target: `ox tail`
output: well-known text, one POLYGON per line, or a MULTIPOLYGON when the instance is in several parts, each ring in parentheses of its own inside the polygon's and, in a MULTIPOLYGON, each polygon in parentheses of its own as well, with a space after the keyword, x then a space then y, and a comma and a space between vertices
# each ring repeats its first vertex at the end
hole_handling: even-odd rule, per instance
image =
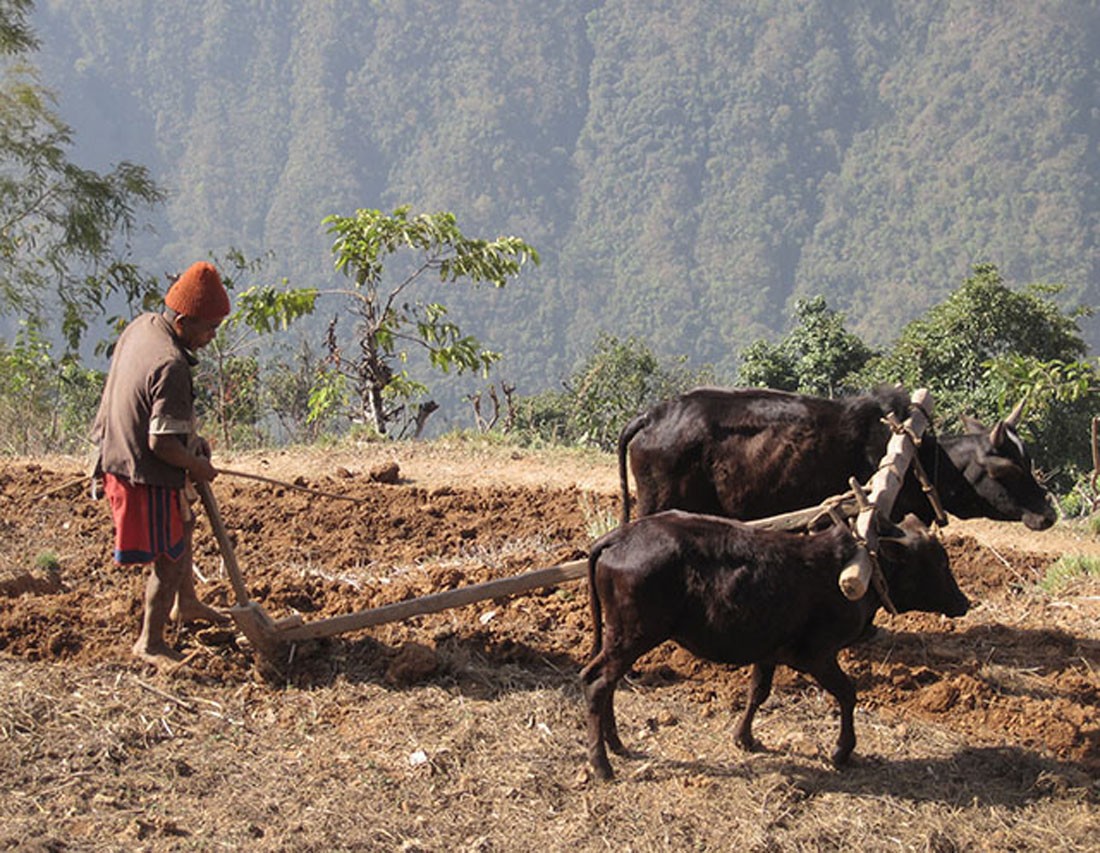
POLYGON ((637 416, 625 425, 619 435, 617 453, 622 503, 621 522, 624 526, 630 519, 630 496, 627 464, 628 448, 631 441, 649 422, 649 416, 647 412, 637 416))
POLYGON ((592 619, 593 642, 589 660, 594 659, 602 650, 602 608, 595 583, 596 565, 599 558, 606 546, 606 536, 594 543, 588 556, 587 575, 591 621, 592 619))

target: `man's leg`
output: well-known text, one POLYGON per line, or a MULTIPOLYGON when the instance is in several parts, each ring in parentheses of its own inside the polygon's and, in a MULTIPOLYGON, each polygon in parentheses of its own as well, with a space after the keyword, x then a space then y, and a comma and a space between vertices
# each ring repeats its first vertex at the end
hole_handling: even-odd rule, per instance
POLYGON ((193 568, 193 542, 194 520, 185 523, 185 548, 180 560, 185 569, 182 573, 175 601, 171 611, 171 619, 186 622, 201 620, 216 624, 225 624, 231 621, 227 615, 199 600, 195 587, 193 568))
POLYGON ((166 643, 164 634, 172 604, 176 597, 183 576, 190 568, 190 562, 184 563, 183 559, 173 560, 163 555, 154 562, 145 586, 143 622, 140 635, 133 647, 133 655, 153 662, 178 661, 183 657, 166 643))

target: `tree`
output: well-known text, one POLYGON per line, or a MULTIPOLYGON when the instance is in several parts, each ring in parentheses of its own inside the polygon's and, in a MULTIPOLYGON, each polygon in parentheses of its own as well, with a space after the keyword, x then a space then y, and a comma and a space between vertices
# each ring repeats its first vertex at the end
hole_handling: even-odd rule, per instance
POLYGON ((38 320, 21 321, 21 328, 11 345, 0 342, 0 453, 34 455, 59 452, 80 453, 86 449, 88 427, 95 415, 105 376, 98 371, 83 367, 75 356, 68 354, 59 359, 52 357, 51 346, 38 320))
POLYGON ((463 335, 457 325, 447 319, 447 308, 441 303, 408 299, 409 290, 426 274, 437 273, 440 283, 451 284, 464 280, 476 284, 486 282, 500 289, 528 260, 539 264, 538 252, 518 237, 504 236, 489 241, 464 237, 450 212, 410 216, 406 205, 387 215, 377 210, 360 209, 351 217, 333 215, 323 220, 334 237, 335 268, 351 280, 352 288, 320 292, 348 297, 356 323, 351 335, 354 350, 341 347, 337 316, 329 326, 328 345, 330 362, 349 380, 359 400, 359 417, 382 434, 413 398, 428 392, 426 385, 413 379, 405 367, 413 351, 425 354, 432 368, 445 372, 487 371, 500 355, 484 349, 475 337, 463 335), (390 256, 400 252, 410 257, 410 263, 401 273, 385 277, 390 256))
MULTIPOLYGON (((264 405, 261 376, 260 339, 278 330, 285 330, 296 320, 313 312, 317 293, 314 289, 290 289, 284 279, 280 288, 270 285, 254 285, 235 296, 236 309, 223 323, 209 347, 210 357, 201 363, 196 385, 200 410, 212 413, 218 424, 218 431, 227 449, 248 434, 256 439, 264 405)), ((216 262, 227 290, 232 291, 243 278, 261 275, 268 257, 249 260, 240 251, 231 249, 224 260, 216 262)))
POLYGON ((1060 291, 1057 286, 1033 284, 1018 291, 1008 288, 994 264, 981 264, 948 298, 905 327, 890 350, 870 363, 860 376, 868 386, 882 382, 900 382, 908 388, 927 387, 933 392, 938 420, 950 423, 971 415, 988 424, 1006 415, 1020 399, 1027 400, 1021 431, 1030 444, 1036 462, 1051 478, 1050 487, 1064 490, 1089 462, 1088 425, 1097 391, 1096 367, 1080 361, 1087 351, 1076 321, 1082 312, 1064 312, 1049 298, 1060 291))
POLYGON ((329 405, 326 398, 333 396, 328 381, 324 359, 315 354, 307 339, 302 338, 289 359, 273 359, 265 365, 263 388, 264 400, 277 426, 280 438, 290 443, 312 444, 325 433, 338 431, 337 422, 346 410, 346 406, 335 403, 329 405))
POLYGON ((1007 287, 994 264, 979 264, 956 292, 922 316, 905 326, 890 351, 869 363, 861 377, 869 386, 878 382, 900 382, 908 388, 927 387, 934 393, 938 416, 948 420, 967 414, 989 419, 1005 414, 1015 402, 1001 399, 1004 389, 987 380, 986 364, 1000 357, 1017 356, 1045 361, 1075 362, 1087 352, 1077 324, 1078 313, 1065 313, 1049 298, 1059 290, 1056 286, 1033 284, 1019 292, 1007 287))
POLYGON ((635 338, 623 340, 606 333, 598 337, 591 353, 565 382, 564 392, 547 392, 522 400, 516 413, 515 424, 518 431, 530 440, 536 438, 542 441, 592 445, 608 451, 615 448, 620 431, 630 418, 661 400, 711 380, 709 368, 694 371, 686 368, 684 357, 673 363, 662 363, 645 343, 635 338))
POLYGON ((833 396, 855 389, 851 377, 866 364, 873 354, 860 338, 844 329, 844 315, 828 308, 824 297, 818 296, 808 300, 796 300, 794 315, 794 327, 779 343, 772 345, 761 339, 754 342, 742 352, 738 380, 744 384, 825 396, 833 396))
POLYGON ((1001 412, 1020 400, 1025 400, 1025 421, 1021 429, 1029 443, 1033 456, 1044 470, 1048 485, 1059 494, 1067 493, 1092 470, 1091 425, 1096 413, 1097 396, 1100 391, 1100 372, 1095 361, 1066 361, 1059 359, 1043 361, 1033 356, 1007 354, 986 362, 983 378, 987 388, 996 394, 1001 412))
POLYGON ((144 168, 124 161, 104 175, 71 164, 66 153, 72 142, 72 130, 52 111, 52 95, 39 84, 34 71, 22 58, 38 46, 26 20, 33 4, 28 0, 1 0, 0 5, 0 52, 6 56, 0 88, 0 297, 0 313, 18 311, 37 317, 60 305, 61 327, 70 349, 75 350, 87 326, 87 317, 103 311, 107 296, 119 289, 138 290, 136 270, 118 260, 115 239, 128 236, 135 224, 135 206, 157 204, 165 198, 144 168))

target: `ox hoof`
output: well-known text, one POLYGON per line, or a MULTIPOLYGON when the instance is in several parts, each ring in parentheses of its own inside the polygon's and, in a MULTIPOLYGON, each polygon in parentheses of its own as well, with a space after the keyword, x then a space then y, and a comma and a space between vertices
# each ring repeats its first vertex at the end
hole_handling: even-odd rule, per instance
POLYGON ((839 769, 847 765, 852 753, 852 748, 845 748, 847 749, 838 748, 831 754, 831 762, 833 766, 839 769))
POLYGON ((601 762, 595 760, 590 763, 597 779, 601 781, 609 781, 613 779, 614 774, 609 762, 605 760, 601 762))

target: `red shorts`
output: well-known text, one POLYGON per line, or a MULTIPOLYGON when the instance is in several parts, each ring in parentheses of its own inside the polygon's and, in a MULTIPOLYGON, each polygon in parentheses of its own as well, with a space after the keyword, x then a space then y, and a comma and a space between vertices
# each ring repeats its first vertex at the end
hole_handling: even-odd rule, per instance
POLYGON ((114 558, 117 563, 124 565, 150 563, 163 554, 174 560, 185 552, 185 528, 182 511, 182 490, 145 484, 133 483, 126 479, 107 473, 104 477, 104 491, 110 502, 115 529, 115 543, 114 558))

